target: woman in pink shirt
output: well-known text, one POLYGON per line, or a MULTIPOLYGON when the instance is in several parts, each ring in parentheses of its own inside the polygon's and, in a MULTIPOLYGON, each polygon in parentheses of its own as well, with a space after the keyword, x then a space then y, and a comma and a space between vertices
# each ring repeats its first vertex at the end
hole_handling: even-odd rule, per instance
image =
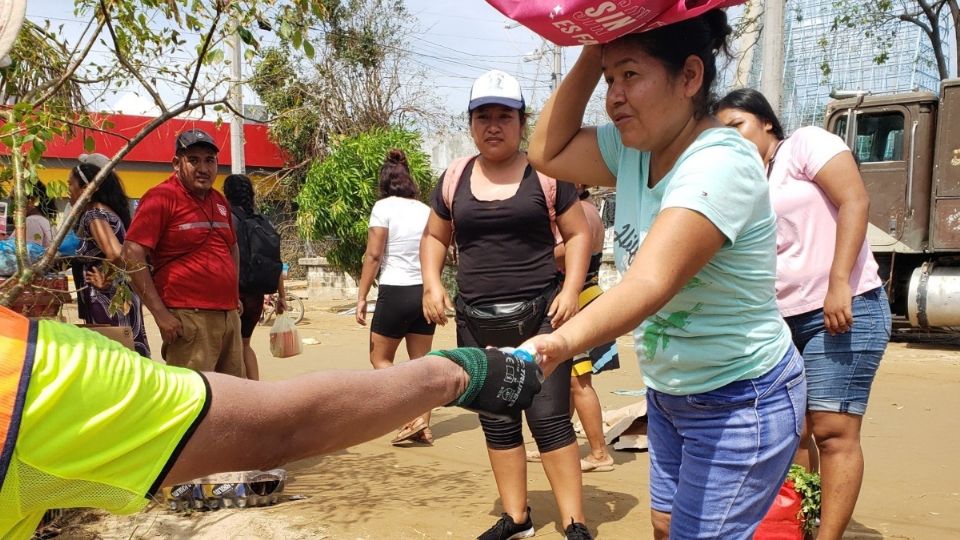
POLYGON ((889 304, 866 238, 869 198, 853 155, 842 139, 818 127, 801 127, 787 139, 772 108, 762 94, 749 88, 732 91, 715 105, 717 119, 735 129, 757 146, 769 179, 771 201, 777 216, 777 301, 781 312, 791 329, 794 342, 803 355, 808 379, 808 410, 806 428, 795 461, 814 471, 819 463, 822 483, 821 539, 840 538, 853 513, 863 476, 863 456, 860 444, 860 430, 874 376, 889 339, 891 327, 889 304))

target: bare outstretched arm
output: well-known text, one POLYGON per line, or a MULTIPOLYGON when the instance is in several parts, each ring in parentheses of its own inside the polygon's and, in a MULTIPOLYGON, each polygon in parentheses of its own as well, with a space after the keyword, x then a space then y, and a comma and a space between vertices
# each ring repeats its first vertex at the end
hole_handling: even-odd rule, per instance
POLYGON ((381 370, 315 373, 280 382, 252 381, 214 373, 205 374, 210 385, 209 410, 163 480, 162 485, 173 485, 218 472, 269 468, 307 457, 333 452, 380 436, 435 407, 454 404, 495 415, 515 413, 529 405, 540 388, 542 377, 538 367, 495 350, 454 349, 381 370))

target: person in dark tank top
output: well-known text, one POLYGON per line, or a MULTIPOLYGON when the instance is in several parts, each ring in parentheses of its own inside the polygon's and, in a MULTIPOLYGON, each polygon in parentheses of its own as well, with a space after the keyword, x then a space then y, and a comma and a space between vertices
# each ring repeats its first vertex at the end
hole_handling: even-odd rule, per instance
MULTIPOLYGON (((464 163, 460 176, 445 174, 432 196, 430 215, 420 248, 424 287, 423 310, 428 319, 443 326, 447 321, 446 310, 454 307, 440 279, 448 248, 454 241, 458 251, 457 339, 460 346, 517 346, 526 338, 518 334, 511 340, 494 342, 480 333, 472 317, 476 311, 496 312, 539 301, 543 312, 531 311, 540 318, 532 323, 530 336, 554 330, 577 312, 579 293, 585 277, 590 249, 587 224, 572 184, 539 177, 519 148, 526 119, 520 84, 511 75, 495 70, 482 75, 473 85, 469 107, 471 132, 479 154, 464 163), (566 248, 568 281, 559 289, 553 251, 555 243, 554 224, 566 248), (446 182, 457 182, 451 193, 443 190, 446 182), (557 187, 545 194, 545 185, 557 187)), ((526 412, 527 422, 539 449, 569 538, 590 538, 583 511, 579 452, 569 415, 570 360, 542 383, 542 389, 526 412)), ((508 421, 479 416, 503 507, 502 518, 479 538, 494 539, 532 536, 534 529, 527 501, 526 457, 520 415, 508 421)))

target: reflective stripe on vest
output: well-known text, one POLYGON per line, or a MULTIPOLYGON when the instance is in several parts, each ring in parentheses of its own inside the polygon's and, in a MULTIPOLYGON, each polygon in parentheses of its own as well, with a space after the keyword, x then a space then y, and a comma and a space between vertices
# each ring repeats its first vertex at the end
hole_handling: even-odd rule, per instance
POLYGON ((200 229, 223 228, 230 228, 230 224, 225 222, 192 222, 178 225, 177 229, 181 230, 200 229))
POLYGON ((0 444, 0 487, 2 487, 13 453, 14 447, 18 436, 21 418, 32 368, 38 324, 6 308, 0 306, 0 444))

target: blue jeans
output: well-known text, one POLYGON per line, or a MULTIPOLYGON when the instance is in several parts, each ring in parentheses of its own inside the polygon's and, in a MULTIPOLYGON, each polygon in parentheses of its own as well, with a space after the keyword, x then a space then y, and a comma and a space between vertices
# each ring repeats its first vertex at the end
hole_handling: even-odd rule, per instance
POLYGON ((736 381, 713 391, 685 396, 670 395, 648 389, 648 406, 651 508, 671 515, 670 536, 671 540, 700 539, 749 539, 771 505, 788 471, 798 444, 805 413, 806 387, 801 356, 792 346, 782 360, 767 373, 754 379, 736 381))
POLYGON ((856 296, 852 300, 853 324, 849 332, 832 336, 826 331, 822 309, 785 318, 790 328, 794 342, 804 358, 808 384, 808 410, 854 414, 861 416, 865 414, 871 386, 890 337, 891 329, 891 314, 885 290, 881 287, 856 296))

